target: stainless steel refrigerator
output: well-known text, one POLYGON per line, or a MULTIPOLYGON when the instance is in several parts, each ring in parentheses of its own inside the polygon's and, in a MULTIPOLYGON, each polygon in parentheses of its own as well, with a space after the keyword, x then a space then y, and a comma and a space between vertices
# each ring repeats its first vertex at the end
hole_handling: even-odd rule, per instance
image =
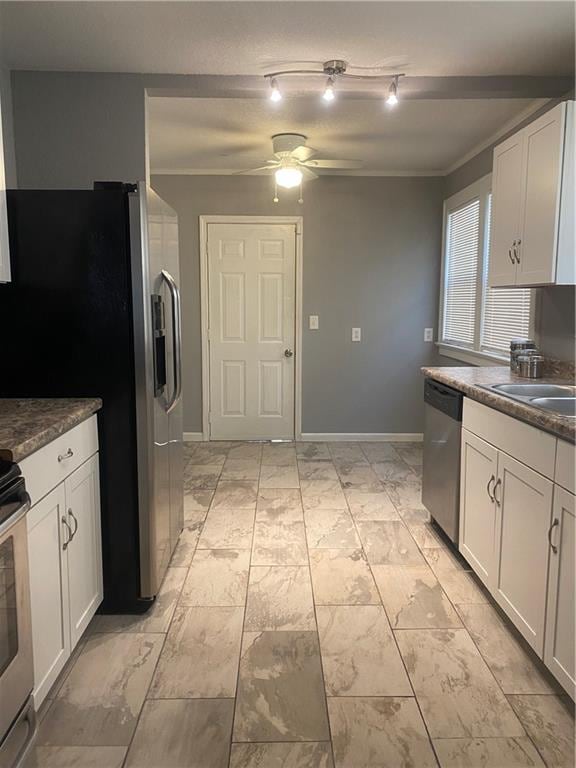
POLYGON ((56 191, 10 190, 7 197, 13 283, 0 286, 0 315, 4 368, 0 381, 1 397, 101 397, 104 405, 98 416, 99 426, 104 581, 103 612, 144 612, 157 594, 183 525, 182 389, 180 285, 178 246, 177 214, 147 185, 98 181, 92 190, 56 191))

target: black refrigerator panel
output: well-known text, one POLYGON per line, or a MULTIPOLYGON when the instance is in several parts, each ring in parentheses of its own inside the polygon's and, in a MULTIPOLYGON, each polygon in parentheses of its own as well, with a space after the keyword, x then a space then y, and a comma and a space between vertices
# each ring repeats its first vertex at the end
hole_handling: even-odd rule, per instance
POLYGON ((7 197, 13 283, 0 286, 0 313, 3 369, 0 379, 0 395, 4 397, 72 397, 95 396, 103 399, 103 407, 97 418, 99 426, 105 610, 134 612, 147 607, 140 605, 139 543, 133 326, 128 209, 128 196, 121 190, 91 191, 17 191, 9 191, 7 197))

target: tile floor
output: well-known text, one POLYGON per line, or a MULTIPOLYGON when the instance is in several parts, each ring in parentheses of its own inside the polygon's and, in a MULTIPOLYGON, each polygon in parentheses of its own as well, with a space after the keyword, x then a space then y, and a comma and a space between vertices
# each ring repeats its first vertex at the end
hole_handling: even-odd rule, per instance
POLYGON ((420 503, 421 446, 384 443, 284 444, 192 443, 185 445, 185 528, 156 604, 146 617, 97 616, 43 709, 33 766, 89 768, 418 768, 525 768, 532 766, 571 768, 574 764, 574 722, 571 703, 504 622, 463 561, 448 548, 420 503))

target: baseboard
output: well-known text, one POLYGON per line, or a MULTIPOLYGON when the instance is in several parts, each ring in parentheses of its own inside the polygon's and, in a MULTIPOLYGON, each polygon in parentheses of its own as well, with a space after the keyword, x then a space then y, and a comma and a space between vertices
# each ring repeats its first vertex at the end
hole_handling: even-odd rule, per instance
POLYGON ((302 433, 300 440, 314 442, 318 441, 325 442, 340 441, 375 442, 422 442, 423 438, 423 433, 302 433))
POLYGON ((183 432, 183 438, 184 442, 192 442, 203 441, 203 432, 183 432))

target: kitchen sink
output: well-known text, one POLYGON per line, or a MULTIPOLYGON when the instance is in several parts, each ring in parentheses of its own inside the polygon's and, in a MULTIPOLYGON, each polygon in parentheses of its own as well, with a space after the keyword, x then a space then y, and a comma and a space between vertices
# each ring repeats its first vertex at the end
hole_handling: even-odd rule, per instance
POLYGON ((576 418, 576 397, 539 397, 531 400, 530 403, 535 406, 558 414, 563 416, 574 417, 576 418))
POLYGON ((570 385, 521 383, 519 384, 499 384, 491 385, 489 389, 515 400, 558 415, 576 418, 576 386, 570 385))
POLYGON ((574 398, 576 395, 576 387, 568 385, 544 384, 499 384, 491 386, 493 389, 502 393, 512 395, 528 398, 551 398, 555 399, 560 398, 574 398))

